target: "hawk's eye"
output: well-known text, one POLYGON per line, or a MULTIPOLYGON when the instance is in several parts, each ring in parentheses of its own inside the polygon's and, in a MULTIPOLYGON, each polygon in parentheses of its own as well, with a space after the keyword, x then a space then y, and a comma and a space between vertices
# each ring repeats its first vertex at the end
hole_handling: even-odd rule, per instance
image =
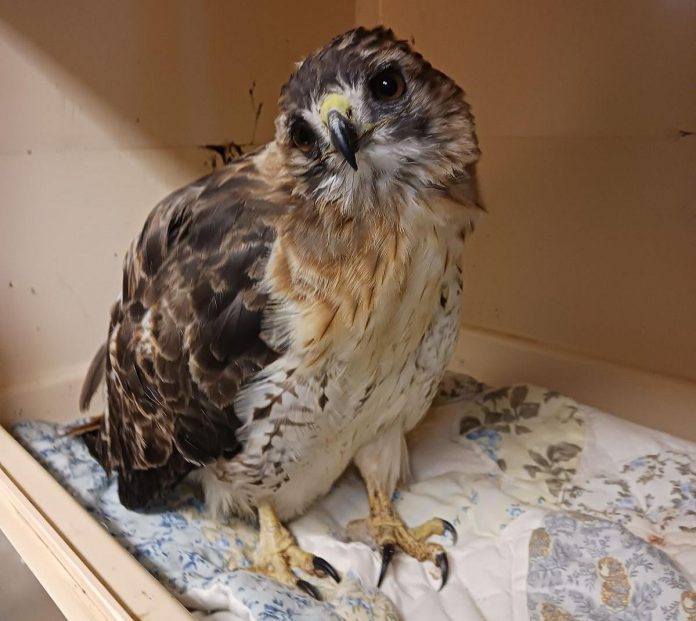
POLYGON ((382 71, 372 78, 369 83, 370 90, 375 98, 380 101, 393 101, 400 98, 405 93, 405 83, 403 78, 399 72, 394 69, 387 69, 382 71))
POLYGON ((309 153, 314 148, 315 142, 315 135, 309 126, 303 122, 298 122, 293 127, 291 131, 291 138, 295 146, 304 153, 309 153))

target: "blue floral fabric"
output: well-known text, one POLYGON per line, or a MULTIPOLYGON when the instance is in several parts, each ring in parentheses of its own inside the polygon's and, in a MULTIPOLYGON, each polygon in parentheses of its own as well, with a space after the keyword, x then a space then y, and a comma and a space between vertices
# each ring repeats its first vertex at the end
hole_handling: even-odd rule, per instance
POLYGON ((692 594, 688 580, 671 559, 662 551, 630 533, 618 524, 595 518, 562 514, 550 514, 545 518, 543 527, 536 529, 532 534, 529 551, 528 598, 531 621, 568 621, 585 619, 595 621, 679 621, 682 617, 682 602, 692 594))
POLYGON ((115 480, 107 478, 79 439, 64 437, 57 426, 30 420, 14 427, 15 435, 101 524, 200 619, 211 621, 403 620, 426 621, 696 621, 696 458, 696 446, 589 409, 556 392, 524 384, 491 389, 469 377, 449 373, 443 380, 427 420, 409 435, 413 481, 396 491, 393 500, 406 524, 416 525, 438 515, 456 525, 459 543, 445 542, 451 569, 448 585, 438 593, 439 570, 428 564, 398 554, 381 589, 374 588, 379 570, 378 555, 365 544, 345 541, 346 524, 367 514, 363 482, 348 472, 332 492, 291 526, 303 546, 303 536, 344 572, 339 586, 326 579, 317 584, 325 598, 323 603, 248 571, 257 541, 256 529, 237 519, 221 522, 209 516, 195 489, 182 485, 156 511, 130 512, 118 502, 115 480))
MULTIPOLYGON (((329 579, 320 581, 325 601, 319 602, 299 592, 285 588, 272 580, 239 569, 250 565, 257 536, 255 529, 240 520, 231 519, 226 524, 214 520, 206 514, 204 505, 195 495, 194 490, 183 485, 166 500, 167 509, 139 512, 127 510, 119 503, 115 479, 109 478, 90 455, 82 440, 61 435, 60 428, 52 424, 31 421, 17 424, 14 434, 67 489, 71 495, 157 578, 193 609, 207 604, 205 593, 224 592, 232 597, 235 605, 248 611, 247 617, 258 620, 307 621, 339 621, 398 618, 389 600, 377 589, 363 585, 355 575, 349 574, 336 586, 329 579)), ((220 602, 226 609, 229 604, 220 602)))

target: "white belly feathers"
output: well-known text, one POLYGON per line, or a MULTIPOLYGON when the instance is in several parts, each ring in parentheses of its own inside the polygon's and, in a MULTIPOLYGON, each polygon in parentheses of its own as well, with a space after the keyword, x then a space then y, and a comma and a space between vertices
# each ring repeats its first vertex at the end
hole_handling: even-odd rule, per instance
POLYGON ((412 428, 427 411, 457 341, 462 291, 461 257, 464 235, 470 227, 469 216, 461 206, 444 205, 445 216, 421 209, 421 221, 413 224, 414 235, 405 277, 399 288, 381 291, 366 327, 361 325, 333 342, 321 364, 312 365, 308 374, 302 367, 305 353, 295 346, 270 366, 242 397, 246 422, 239 435, 245 449, 231 460, 217 462, 194 475, 203 483, 207 500, 213 511, 250 513, 260 499, 271 499, 280 518, 286 520, 305 510, 317 497, 326 494, 362 446, 377 439, 388 428, 399 425, 404 433, 412 428))

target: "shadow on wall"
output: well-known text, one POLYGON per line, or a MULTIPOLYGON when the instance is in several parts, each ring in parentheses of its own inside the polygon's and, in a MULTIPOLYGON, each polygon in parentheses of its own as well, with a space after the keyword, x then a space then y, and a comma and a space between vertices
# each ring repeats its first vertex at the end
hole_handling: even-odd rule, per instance
POLYGON ((98 2, 78 0, 56 7, 42 1, 0 2, 0 22, 29 42, 58 73, 57 87, 70 95, 75 91, 80 104, 92 109, 118 148, 189 147, 232 140, 241 143, 251 142, 258 104, 262 104, 256 141, 264 142, 271 137, 278 93, 296 60, 325 42, 326 38, 353 26, 353 3, 330 4, 312 0, 302 2, 301 9, 279 0, 249 3, 205 1, 200 2, 145 0, 98 2), (254 105, 250 99, 250 89, 254 89, 254 105))

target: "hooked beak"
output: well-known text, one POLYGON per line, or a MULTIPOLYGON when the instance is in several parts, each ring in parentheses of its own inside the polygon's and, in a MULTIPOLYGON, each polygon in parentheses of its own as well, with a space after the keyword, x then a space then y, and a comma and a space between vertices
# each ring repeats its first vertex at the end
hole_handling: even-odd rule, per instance
POLYGON ((351 120, 352 114, 352 108, 347 97, 343 95, 333 93, 326 96, 320 108, 321 118, 328 130, 331 143, 336 150, 341 154, 353 170, 357 170, 357 163, 355 155, 359 148, 357 130, 351 120))

